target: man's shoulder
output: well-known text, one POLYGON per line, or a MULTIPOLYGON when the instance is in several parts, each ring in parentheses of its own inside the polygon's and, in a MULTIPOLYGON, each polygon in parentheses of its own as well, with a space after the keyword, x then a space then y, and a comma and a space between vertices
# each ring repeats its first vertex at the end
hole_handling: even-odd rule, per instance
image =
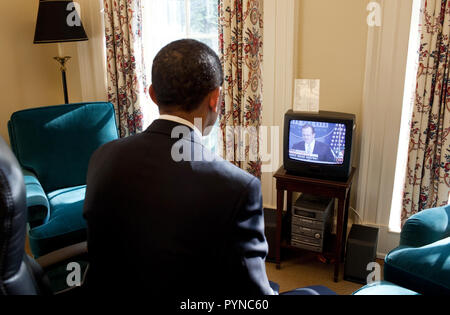
POLYGON ((126 138, 121 138, 104 144, 99 147, 94 153, 92 157, 92 158, 96 158, 103 155, 108 155, 112 153, 113 152, 121 152, 121 148, 128 139, 126 138))
POLYGON ((168 149, 173 143, 167 139, 159 141, 156 136, 149 140, 150 134, 145 135, 141 135, 120 139, 106 144, 99 148, 94 154, 92 159, 98 164, 103 164, 106 160, 108 165, 113 166, 113 165, 139 161, 144 155, 146 159, 157 158, 162 169, 166 164, 170 164, 171 169, 179 166, 181 170, 186 168, 186 162, 188 163, 196 175, 210 178, 215 181, 232 184, 241 187, 246 186, 251 182, 257 180, 256 177, 238 167, 232 163, 213 153, 201 144, 191 142, 185 139, 180 139, 187 144, 192 152, 183 157, 182 161, 174 163, 167 162, 171 157, 172 152, 168 149), (157 142, 168 147, 163 149, 159 145, 156 149, 165 150, 158 154, 154 150, 150 157, 146 151, 147 146, 153 146, 157 142), (189 158, 193 160, 186 161, 185 158, 189 158))
POLYGON ((140 135, 136 135, 125 138, 122 138, 106 143, 101 146, 92 154, 91 159, 91 163, 103 165, 105 161, 108 161, 108 164, 114 164, 115 162, 122 163, 126 163, 125 160, 132 157, 138 151, 140 146, 137 142, 139 142, 140 135))
POLYGON ((195 168, 203 173, 208 174, 214 177, 215 179, 227 182, 240 183, 245 186, 254 181, 258 182, 258 178, 238 167, 232 163, 218 156, 214 156, 214 159, 211 161, 202 161, 194 163, 195 168))
POLYGON ((304 149, 305 147, 305 143, 306 142, 303 141, 299 142, 295 144, 294 144, 293 148, 296 149, 304 149))

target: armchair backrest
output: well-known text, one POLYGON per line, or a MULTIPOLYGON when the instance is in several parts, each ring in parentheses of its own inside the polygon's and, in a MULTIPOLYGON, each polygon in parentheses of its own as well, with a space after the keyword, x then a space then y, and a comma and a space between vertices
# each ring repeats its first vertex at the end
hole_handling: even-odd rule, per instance
POLYGON ((38 108, 21 111, 13 114, 8 124, 9 135, 12 148, 19 162, 22 167, 35 173, 44 189, 47 193, 58 189, 85 185, 89 160, 94 151, 102 145, 118 138, 118 134, 113 104, 109 103, 81 103, 38 108))
POLYGON ((408 219, 403 227, 400 237, 400 245, 404 246, 419 247, 427 245, 448 237, 450 237, 450 205, 441 207, 425 210, 418 213, 412 216, 408 219))

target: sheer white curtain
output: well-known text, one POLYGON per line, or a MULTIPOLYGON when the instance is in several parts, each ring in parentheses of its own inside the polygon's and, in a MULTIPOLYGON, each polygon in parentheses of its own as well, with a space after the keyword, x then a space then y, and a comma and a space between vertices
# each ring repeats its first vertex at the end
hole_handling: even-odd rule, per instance
MULTIPOLYGON (((152 61, 160 49, 174 40, 187 37, 185 29, 186 24, 185 13, 185 0, 171 0, 167 1, 155 0, 147 0, 143 2, 143 40, 148 82, 151 83, 151 77, 152 61)), ((144 117, 144 128, 150 124, 159 117, 159 112, 157 106, 150 99, 150 105, 143 107, 144 117)))
POLYGON ((77 44, 79 62, 81 91, 82 95, 82 100, 86 102, 97 101, 107 101, 106 62, 105 36, 104 27, 103 0, 76 0, 80 4, 81 14, 81 20, 89 38, 87 42, 81 42, 77 44))

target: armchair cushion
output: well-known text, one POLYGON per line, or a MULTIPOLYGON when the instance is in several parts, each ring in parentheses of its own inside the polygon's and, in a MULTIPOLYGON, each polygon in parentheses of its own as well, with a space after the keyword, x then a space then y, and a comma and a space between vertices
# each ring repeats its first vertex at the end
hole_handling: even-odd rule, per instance
POLYGON ((384 270, 385 279, 403 286, 423 294, 450 294, 450 237, 425 246, 416 248, 401 246, 391 252, 386 256, 384 270))
POLYGON ((76 187, 58 190, 48 194, 48 197, 51 211, 48 221, 43 225, 35 228, 29 231, 30 246, 35 257, 39 257, 45 254, 63 247, 85 241, 86 239, 86 223, 82 215, 83 208, 86 189, 86 185, 76 187))

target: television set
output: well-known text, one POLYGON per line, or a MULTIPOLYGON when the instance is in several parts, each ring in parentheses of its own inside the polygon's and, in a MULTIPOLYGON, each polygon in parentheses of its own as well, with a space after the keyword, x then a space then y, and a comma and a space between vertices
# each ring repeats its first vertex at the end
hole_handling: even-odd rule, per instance
POLYGON ((339 181, 346 181, 351 173, 352 166, 353 148, 356 126, 356 116, 352 114, 333 112, 321 111, 317 113, 307 112, 297 112, 290 110, 285 114, 284 139, 284 167, 287 173, 300 176, 339 181))

